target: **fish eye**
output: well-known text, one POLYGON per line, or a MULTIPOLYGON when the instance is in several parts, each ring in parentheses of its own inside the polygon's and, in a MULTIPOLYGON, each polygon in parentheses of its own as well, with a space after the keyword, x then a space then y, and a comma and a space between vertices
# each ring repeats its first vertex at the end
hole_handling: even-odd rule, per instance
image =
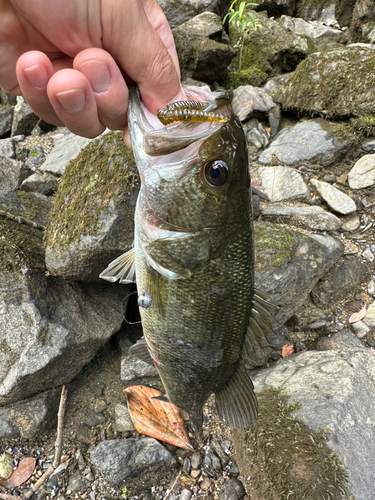
POLYGON ((224 161, 220 160, 214 160, 206 164, 204 169, 205 177, 208 183, 213 187, 221 187, 226 183, 229 178, 229 169, 227 165, 224 161))

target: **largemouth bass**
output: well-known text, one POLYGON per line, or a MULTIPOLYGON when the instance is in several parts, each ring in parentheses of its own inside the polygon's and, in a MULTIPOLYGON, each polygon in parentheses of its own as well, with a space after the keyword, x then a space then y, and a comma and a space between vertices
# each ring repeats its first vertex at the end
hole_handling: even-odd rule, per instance
POLYGON ((251 359, 255 344, 265 342, 269 327, 269 315, 273 307, 254 291, 254 257, 250 181, 246 140, 240 121, 232 112, 230 93, 212 93, 208 87, 185 87, 188 98, 206 104, 184 107, 203 111, 196 122, 191 122, 193 112, 180 112, 184 105, 171 106, 172 113, 161 129, 153 128, 141 103, 135 87, 130 92, 129 121, 133 150, 141 179, 141 187, 135 214, 135 249, 115 259, 100 276, 110 281, 131 282, 136 278, 144 337, 132 351, 145 360, 145 346, 158 370, 165 390, 165 398, 188 413, 199 435, 202 429, 203 407, 209 396, 214 393, 219 417, 234 428, 249 428, 257 418, 257 403, 251 380, 246 371, 246 364, 251 359), (183 119, 182 123, 175 123, 172 119, 183 119))

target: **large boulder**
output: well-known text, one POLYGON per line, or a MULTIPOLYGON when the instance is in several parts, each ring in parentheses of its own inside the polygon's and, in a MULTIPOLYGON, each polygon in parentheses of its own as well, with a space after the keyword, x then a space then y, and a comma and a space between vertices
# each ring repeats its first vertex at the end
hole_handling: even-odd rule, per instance
POLYGON ((375 4, 373 0, 357 0, 353 11, 353 15, 351 21, 350 30, 351 40, 354 42, 375 43, 375 4))
POLYGON ((230 4, 230 0, 158 0, 158 2, 166 16, 171 27, 173 28, 204 12, 214 12, 221 15, 226 12, 230 4))
POLYGON ((299 113, 304 112, 312 114, 316 113, 325 115, 329 117, 373 116, 375 112, 374 87, 373 75, 375 71, 375 51, 370 48, 358 46, 349 46, 312 54, 299 65, 294 73, 279 91, 276 97, 285 110, 291 110, 299 113))
POLYGON ((91 142, 81 152, 77 158, 68 164, 53 200, 53 205, 46 230, 46 264, 49 272, 53 275, 80 281, 97 281, 100 273, 112 260, 130 249, 133 243, 133 218, 139 186, 139 179, 133 155, 125 148, 120 133, 111 132, 91 142))

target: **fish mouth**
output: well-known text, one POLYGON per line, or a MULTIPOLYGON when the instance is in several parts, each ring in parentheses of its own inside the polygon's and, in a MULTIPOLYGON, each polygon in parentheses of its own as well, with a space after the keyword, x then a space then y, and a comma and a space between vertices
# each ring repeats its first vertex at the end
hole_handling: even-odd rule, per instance
MULTIPOLYGON (((185 148, 191 144, 206 138, 223 126, 222 122, 213 121, 195 122, 190 121, 174 122, 163 126, 156 116, 151 114, 144 106, 141 101, 138 87, 135 85, 129 89, 129 124, 133 136, 142 136, 143 151, 149 156, 163 156, 180 150, 185 148)), ((217 110, 229 120, 232 114, 229 107, 231 103, 231 95, 227 93, 211 92, 208 86, 200 87, 183 86, 188 101, 210 102, 207 110, 217 110), (225 94, 225 99, 219 99, 225 94)))

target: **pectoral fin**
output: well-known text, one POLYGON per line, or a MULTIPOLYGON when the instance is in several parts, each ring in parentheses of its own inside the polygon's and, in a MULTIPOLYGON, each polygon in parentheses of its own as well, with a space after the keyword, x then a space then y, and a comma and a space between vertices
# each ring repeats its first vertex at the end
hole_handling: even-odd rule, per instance
POLYGON ((146 341, 144 337, 142 337, 133 345, 129 348, 129 354, 136 357, 141 360, 151 365, 153 365, 154 364, 151 357, 150 353, 149 353, 146 341))
POLYGON ((247 429, 251 427, 256 422, 258 411, 258 406, 256 397, 253 388, 253 384, 244 367, 241 361, 236 371, 227 384, 217 393, 215 393, 216 405, 219 416, 226 424, 234 428, 247 429))
POLYGON ((119 280, 119 283, 123 284, 126 283, 131 283, 135 282, 135 271, 134 252, 134 248, 125 253, 120 256, 110 263, 106 269, 98 276, 110 282, 115 282, 119 280))

